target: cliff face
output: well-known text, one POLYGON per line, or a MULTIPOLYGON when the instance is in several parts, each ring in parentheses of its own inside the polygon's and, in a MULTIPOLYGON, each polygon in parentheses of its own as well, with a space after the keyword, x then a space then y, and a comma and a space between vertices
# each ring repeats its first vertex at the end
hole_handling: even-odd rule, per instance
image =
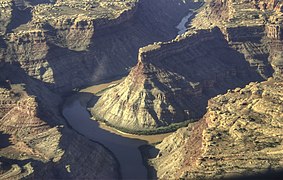
POLYGON ((0 36, 4 35, 6 33, 7 27, 11 20, 12 16, 12 0, 4 0, 6 1, 1 1, 0 4, 0 36))
POLYGON ((217 26, 219 27, 233 48, 244 54, 247 60, 264 78, 268 77, 275 71, 274 77, 281 72, 282 67, 281 58, 273 58, 275 56, 280 57, 281 39, 282 41, 282 2, 277 0, 267 1, 262 0, 260 1, 236 1, 227 0, 225 1, 212 1, 206 5, 206 8, 197 15, 193 20, 192 27, 196 29, 211 28, 217 26), (275 63, 272 63, 273 59, 274 59, 275 63), (224 19, 221 21, 218 19, 224 19))
POLYGON ((129 68, 136 64, 136 56, 139 48, 155 41, 168 40, 174 37, 177 31, 175 27, 182 18, 188 11, 189 8, 194 8, 200 4, 189 1, 177 1, 169 0, 165 1, 159 0, 154 1, 142 0, 138 2, 132 1, 59 1, 47 4, 45 1, 34 3, 34 1, 25 1, 24 5, 20 5, 26 8, 27 13, 21 16, 17 13, 14 19, 25 19, 24 21, 14 22, 10 24, 9 33, 4 36, 0 37, 4 42, 0 44, 8 44, 8 48, 2 46, 0 59, 7 61, 20 61, 22 67, 29 75, 47 83, 49 87, 57 91, 69 91, 74 88, 100 81, 100 80, 128 73, 129 68), (19 44, 12 42, 17 39, 21 39, 19 44))
POLYGON ((142 48, 139 53, 139 60, 138 64, 131 72, 124 82, 105 93, 99 100, 91 111, 94 115, 94 117, 103 118, 111 124, 131 129, 153 129, 162 126, 166 126, 170 124, 199 118, 204 114, 207 100, 217 94, 223 92, 229 88, 242 85, 247 82, 260 79, 256 72, 251 69, 243 56, 228 45, 220 30, 216 28, 210 31, 208 30, 201 30, 193 32, 185 37, 166 43, 159 43, 142 48))
POLYGON ((150 162, 156 170, 159 178, 168 179, 172 178, 197 179, 206 178, 204 179, 227 178, 237 176, 261 174, 268 172, 276 173, 277 170, 282 170, 282 118, 282 73, 282 38, 281 34, 282 14, 282 2, 278 1, 211 1, 196 17, 192 23, 194 29, 210 28, 218 26, 229 42, 230 47, 242 53, 249 64, 263 77, 268 77, 272 72, 274 77, 260 83, 252 83, 243 88, 237 88, 233 90, 229 90, 225 95, 220 95, 213 98, 208 102, 207 112, 200 121, 185 128, 179 130, 175 133, 167 138, 160 144, 156 146, 160 151, 156 158, 151 159, 150 162), (225 19, 220 23, 217 19, 225 19), (200 23, 200 18, 206 19, 200 23), (268 73, 269 72, 272 65, 272 71, 268 73))
POLYGON ((219 178, 235 176, 248 175, 259 173, 263 173, 269 170, 281 170, 283 164, 282 159, 282 118, 283 111, 282 106, 282 81, 271 80, 261 83, 252 83, 242 89, 238 88, 224 95, 220 95, 209 101, 207 114, 200 121, 188 128, 182 129, 165 139, 162 143, 157 146, 160 150, 159 154, 156 158, 151 160, 155 167, 159 178, 183 178, 187 179, 212 178, 219 178), (177 140, 178 145, 174 145, 177 140))
POLYGON ((283 41, 283 29, 282 25, 283 21, 282 15, 283 13, 282 6, 283 8, 283 3, 278 2, 277 6, 275 8, 277 13, 272 16, 269 18, 269 22, 266 27, 266 30, 268 39, 268 43, 270 50, 269 62, 270 62, 274 70, 274 76, 277 78, 282 78, 283 70, 283 59, 282 55, 283 41))
POLYGON ((199 118, 204 114, 207 100, 212 97, 230 88, 241 86, 245 83, 270 77, 280 78, 282 73, 281 21, 282 17, 281 8, 282 3, 275 1, 224 1, 219 1, 210 1, 196 16, 192 21, 190 29, 185 35, 167 43, 156 43, 141 49, 139 53, 139 60, 138 64, 132 71, 127 79, 120 85, 110 90, 102 96, 92 110, 94 117, 107 121, 111 124, 125 128, 133 129, 146 128, 153 129, 160 126, 167 126, 172 123, 199 118), (213 30, 211 34, 203 29, 216 29, 220 30, 213 30), (256 77, 258 74, 262 78, 256 77), (229 83, 225 82, 229 79, 229 83))
POLYGON ((52 92, 68 92, 77 87, 115 76, 127 73, 129 68, 136 63, 135 57, 140 47, 155 41, 168 40, 174 37, 177 32, 175 27, 184 15, 188 12, 188 7, 193 8, 200 4, 181 0, 158 0, 154 1, 142 0, 138 2, 134 0, 126 1, 86 1, 62 0, 54 1, 42 0, 38 1, 32 0, 14 0, 12 1, 1 1, 0 28, 0 72, 1 102, 0 113, 1 135, 6 134, 10 137, 7 141, 8 145, 1 149, 0 178, 34 178, 43 177, 51 179, 83 178, 88 179, 110 179, 117 178, 119 173, 117 162, 106 149, 96 143, 90 141, 70 130, 59 112, 62 101, 60 97, 52 92))
POLYGON ((136 0, 126 1, 115 1, 111 2, 99 1, 77 1, 68 0, 64 1, 58 1, 54 4, 41 4, 35 7, 32 11, 32 15, 33 17, 30 26, 36 27, 47 28, 50 32, 51 38, 53 43, 61 47, 66 47, 69 49, 77 51, 83 51, 87 49, 91 42, 95 30, 101 29, 114 26, 124 22, 130 19, 133 15, 136 9, 136 0))
MULTIPOLYGON (((44 162, 44 161, 48 160, 55 159, 54 162, 62 156, 63 152, 62 150, 58 148, 61 136, 57 128, 51 128, 44 122, 37 117, 37 104, 35 98, 31 97, 23 97, 21 100, 17 101, 13 108, 13 104, 15 100, 6 105, 3 105, 4 107, 11 108, 6 114, 2 117, 0 126, 2 131, 6 134, 11 134, 10 140, 12 145, 7 148, 1 149, 1 154, 9 158, 20 157, 19 161, 20 160, 28 159, 29 158, 38 159, 44 162), (53 139, 50 141, 46 140, 48 139, 53 139), (54 146, 49 146, 52 144, 54 146), (48 148, 44 148, 48 146, 48 148)), ((2 89, 2 95, 1 100, 5 102, 6 98, 3 97, 6 89, 2 89)), ((13 99, 13 97, 7 97, 13 99)))
POLYGON ((25 71, 30 72, 29 75, 46 82, 50 82, 54 81, 53 72, 49 64, 44 59, 48 53, 49 48, 47 44, 47 40, 44 32, 37 30, 31 30, 29 31, 23 31, 19 33, 15 34, 11 34, 7 38, 7 46, 5 54, 3 58, 5 62, 15 63, 19 63, 25 71))
POLYGON ((0 127, 1 135, 5 134, 9 136, 4 140, 10 143, 2 145, 1 139, 0 162, 0 178, 8 178, 15 179, 27 177, 34 178, 43 177, 47 179, 70 178, 90 178, 92 179, 117 178, 119 175, 117 162, 105 148, 98 144, 90 141, 72 131, 66 126, 64 121, 59 113, 59 105, 62 103, 60 97, 50 91, 40 82, 30 78, 18 67, 8 64, 1 65, 0 78, 0 127))

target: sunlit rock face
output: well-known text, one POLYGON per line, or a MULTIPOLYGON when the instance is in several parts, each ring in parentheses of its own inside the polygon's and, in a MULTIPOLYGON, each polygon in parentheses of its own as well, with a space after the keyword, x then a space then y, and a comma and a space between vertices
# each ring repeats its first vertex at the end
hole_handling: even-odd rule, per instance
POLYGON ((217 94, 222 93, 220 86, 226 79, 230 80, 229 87, 221 86, 224 89, 233 87, 232 82, 236 86, 241 86, 245 83, 271 77, 280 78, 282 73, 282 34, 281 36, 282 14, 281 9, 282 3, 278 1, 216 1, 206 3, 205 8, 197 14, 195 18, 192 20, 191 27, 187 33, 168 43, 156 43, 141 49, 139 53, 138 63, 124 82, 103 95, 92 110, 94 117, 101 119, 115 126, 131 129, 154 129, 161 126, 167 126, 171 124, 191 119, 200 118, 204 113, 207 100, 217 94), (221 33, 204 33, 204 29, 208 32, 215 27, 219 28, 221 33), (225 59, 221 59, 221 54, 227 53, 225 59), (246 63, 246 69, 237 67, 246 63), (217 52, 213 54, 216 50, 209 45, 213 44, 216 48, 217 52), (208 66, 214 63, 212 71, 210 66, 208 66), (226 52, 232 52, 234 49, 235 54, 226 52), (209 61, 215 58, 213 63, 209 61), (256 78, 257 74, 262 78, 256 78), (197 63, 204 64, 196 66, 197 63), (220 64, 225 64, 225 68, 220 64))
POLYGON ((114 26, 124 22, 132 18, 136 10, 136 0, 126 1, 85 1, 78 1, 67 0, 63 1, 58 1, 54 4, 42 4, 35 6, 32 12, 33 17, 32 20, 31 25, 37 27, 46 28, 50 31, 52 38, 52 42, 59 46, 63 47, 67 47, 69 49, 77 51, 83 51, 87 49, 90 44, 95 31, 96 30, 114 26))
POLYGON ((267 77, 274 76, 266 81, 259 83, 251 83, 245 87, 229 90, 226 94, 217 96, 208 101, 207 112, 200 121, 190 125, 186 128, 180 129, 175 133, 167 138, 160 144, 156 146, 160 151, 156 158, 151 159, 150 162, 155 168, 157 172, 157 176, 164 179, 173 178, 196 179, 205 178, 209 179, 222 178, 229 178, 237 176, 260 175, 269 172, 276 173, 283 168, 282 155, 282 116, 283 112, 282 105, 282 42, 282 32, 281 28, 282 20, 282 2, 278 1, 265 1, 211 1, 204 10, 197 15, 192 24, 197 29, 219 27, 229 42, 230 46, 244 55, 246 60, 263 77, 267 77), (225 19, 219 23, 217 18, 225 19), (201 24, 199 19, 206 19, 201 24))
POLYGON ((124 82, 105 93, 99 100, 95 106, 91 111, 96 118, 100 118, 114 125, 135 130, 142 129, 153 129, 162 126, 167 126, 171 124, 199 118, 204 114, 207 101, 209 98, 228 89, 236 86, 240 86, 252 80, 261 80, 260 75, 249 66, 242 54, 230 47, 219 29, 216 28, 212 30, 200 30, 195 32, 187 33, 185 37, 177 38, 171 42, 154 44, 140 49, 138 60, 138 64, 133 68, 130 74, 124 82))
POLYGON ((180 129, 156 147, 161 150, 157 157, 151 160, 159 178, 166 179, 183 178, 187 179, 218 178, 255 173, 282 168, 282 81, 283 68, 282 53, 282 0, 209 0, 193 19, 187 33, 177 37, 176 25, 192 9, 200 5, 200 1, 180 0, 130 0, 126 1, 84 0, 59 0, 55 1, 43 0, 1 0, 0 5, 0 135, 6 138, 0 152, 0 179, 38 178, 55 179, 119 179, 119 170, 118 163, 108 150, 96 143, 88 140, 70 129, 66 124, 60 112, 62 100, 58 92, 62 93, 103 80, 130 73, 122 83, 104 93, 95 106, 91 108, 92 115, 112 125, 133 131, 140 130, 154 130, 186 121, 201 120, 184 128, 180 129), (266 80, 265 82, 248 83, 266 80))
POLYGON ((178 130, 177 132, 165 139, 162 143, 157 146, 160 150, 159 154, 156 158, 151 160, 155 167, 159 178, 183 178, 188 179, 209 178, 218 178, 259 174, 272 170, 275 174, 277 170, 282 170, 283 164, 282 159, 283 155, 282 150, 282 123, 283 116, 282 99, 283 95, 281 90, 283 85, 282 81, 277 81, 271 79, 262 83, 251 83, 242 89, 238 88, 229 92, 224 95, 220 95, 210 100, 208 104, 208 109, 206 115, 198 122, 186 128, 178 130))
POLYGON ((75 178, 98 179, 114 179, 119 177, 118 164, 110 152, 100 145, 90 141, 73 131, 69 129, 59 112, 62 99, 57 95, 53 93, 40 82, 29 77, 20 68, 10 64, 1 64, 0 69, 0 129, 1 135, 5 134, 7 143, 2 146, 3 142, 1 138, 0 161, 0 179, 6 179, 35 178, 58 179, 75 178))
POLYGON ((11 20, 12 16, 12 0, 5 0, 4 2, 4 0, 0 2, 0 36, 4 35, 7 29, 7 27, 11 20))
POLYGON ((119 170, 118 163, 107 149, 96 143, 90 141, 68 128, 60 112, 63 101, 57 92, 69 92, 73 89, 111 77, 128 73, 129 68, 136 64, 136 57, 139 48, 152 42, 173 39, 178 31, 174 28, 188 9, 200 5, 191 1, 175 0, 138 1, 134 0, 124 1, 79 1, 63 0, 59 1, 39 0, 7 0, 0 3, 0 126, 1 135, 6 134, 8 145, 0 149, 0 179, 36 178, 43 177, 50 179, 119 179, 119 170))
POLYGON ((194 8, 200 5, 199 1, 195 3, 190 0, 185 1, 177 0, 160 0, 152 1, 144 0, 138 1, 134 0, 124 1, 73 1, 69 0, 63 1, 25 1, 10 1, 3 5, 5 12, 0 18, 6 18, 1 21, 0 28, 3 28, 3 36, 0 37, 0 59, 4 61, 15 62, 19 61, 23 69, 31 76, 44 82, 54 90, 62 92, 70 91, 74 88, 97 82, 104 79, 127 74, 130 68, 136 64, 136 57, 139 48, 148 44, 158 41, 168 40, 174 38, 177 31, 175 27, 185 13, 187 13, 189 8, 194 8))

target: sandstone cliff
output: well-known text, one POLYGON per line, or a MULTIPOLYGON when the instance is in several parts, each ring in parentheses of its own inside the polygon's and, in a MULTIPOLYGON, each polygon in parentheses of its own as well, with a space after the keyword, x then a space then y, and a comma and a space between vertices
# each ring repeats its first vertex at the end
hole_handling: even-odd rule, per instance
MULTIPOLYGON (((9 33, 0 37, 1 44, 0 57, 1 61, 19 61, 23 69, 31 76, 44 82, 48 83, 49 87, 57 91, 69 91, 74 88, 87 85, 105 79, 126 74, 132 66, 136 64, 136 56, 139 48, 153 42, 158 41, 168 40, 174 37, 177 31, 175 27, 182 18, 188 11, 189 8, 197 7, 200 3, 193 3, 189 0, 185 1, 161 0, 152 1, 142 0, 138 2, 133 0, 129 1, 56 1, 56 3, 48 3, 44 0, 37 3, 33 1, 24 1, 26 14, 16 16, 12 19, 25 19, 15 23, 10 23, 9 33)), ((13 9, 18 9, 14 5, 13 9)), ((9 24, 7 20, 5 23, 9 24)))
POLYGON ((64 1, 58 1, 54 4, 42 4, 34 7, 32 11, 33 18, 30 25, 39 28, 47 28, 51 31, 52 37, 52 42, 59 46, 68 48, 72 50, 81 51, 86 50, 90 44, 93 35, 95 30, 101 29, 112 26, 117 25, 126 21, 130 19, 133 15, 136 10, 136 0, 124 1, 85 1, 87 0, 80 1, 66 0, 64 1))
POLYGON ((175 27, 184 15, 188 12, 188 8, 195 8, 200 4, 181 0, 158 0, 154 1, 142 0, 138 2, 134 0, 124 1, 84 1, 61 0, 56 1, 42 0, 38 1, 32 0, 14 0, 10 1, 1 1, 0 28, 0 86, 2 91, 0 112, 1 118, 1 134, 7 134, 10 138, 5 140, 11 143, 3 148, 1 143, 0 178, 60 178, 64 179, 69 178, 108 179, 117 178, 119 174, 117 162, 107 150, 98 144, 90 141, 70 130, 59 112, 62 101, 58 94, 53 93, 50 89, 56 92, 69 92, 74 88, 87 85, 100 80, 127 73, 129 68, 136 63, 135 57, 139 48, 155 41, 168 40, 174 37, 177 31, 175 27))
POLYGON ((252 67, 253 67, 265 78, 269 77, 274 70, 275 72, 274 77, 282 72, 282 64, 279 51, 280 51, 282 38, 281 31, 282 33, 282 2, 276 0, 268 1, 261 0, 259 1, 234 1, 230 0, 220 1, 215 0, 208 3, 202 11, 195 16, 197 17, 193 19, 192 26, 193 29, 205 29, 215 27, 215 26, 219 27, 232 47, 245 55, 245 57, 252 67), (218 20, 222 18, 222 22, 218 20), (275 58, 276 55, 280 58, 275 58))
POLYGON ((92 110, 94 117, 119 127, 131 129, 152 129, 162 126, 167 126, 173 123, 199 118, 204 114, 207 100, 227 89, 242 85, 248 82, 262 80, 272 76, 279 79, 282 72, 282 50, 281 29, 282 21, 281 2, 274 1, 270 2, 256 1, 212 1, 208 2, 192 21, 190 29, 186 34, 166 43, 158 43, 142 48, 139 53, 139 63, 131 72, 127 79, 120 85, 110 90, 102 96, 92 110), (212 29, 212 33, 207 33, 212 29), (262 78, 256 77, 258 74, 262 78), (219 32, 215 33, 218 28, 219 32))
POLYGON ((203 119, 188 128, 181 129, 167 138, 160 144, 156 147, 161 150, 157 158, 150 160, 157 171, 157 176, 162 179, 175 178, 195 179, 204 178, 218 178, 247 175, 251 175, 263 173, 269 170, 275 172, 283 167, 282 156, 283 158, 282 147, 282 116, 283 112, 282 105, 282 81, 271 80, 261 83, 251 83, 242 89, 238 88, 227 93, 228 94, 218 96, 209 101, 207 112, 203 119))
POLYGON ((8 135, 5 140, 9 142, 3 145, 1 141, 0 158, 0 178, 9 179, 30 178, 43 178, 47 179, 62 178, 101 178, 99 179, 108 178, 119 178, 118 164, 108 150, 96 143, 88 140, 68 128, 61 116, 59 110, 60 110, 61 98, 49 90, 40 82, 30 78, 19 67, 9 64, 1 64, 0 79, 0 133, 8 135))
POLYGON ((165 43, 159 43, 142 48, 139 53, 139 60, 138 64, 131 72, 124 82, 105 93, 99 100, 91 111, 96 118, 101 118, 113 125, 135 130, 142 129, 153 129, 162 126, 167 126, 173 123, 196 119, 202 116, 205 111, 206 103, 209 98, 230 88, 243 84, 252 80, 260 80, 256 72, 251 69, 241 54, 229 47, 229 46, 218 28, 211 30, 202 30, 194 32, 184 38, 177 39, 171 42, 165 43))
POLYGON ((4 35, 6 33, 7 27, 11 20, 12 16, 12 0, 4 0, 6 1, 1 1, 0 4, 0 36, 4 35))
POLYGON ((262 83, 252 83, 244 88, 237 88, 224 95, 219 95, 208 102, 207 114, 198 122, 180 130, 167 138, 160 144, 156 146, 160 151, 157 157, 150 160, 150 164, 156 169, 158 178, 210 179, 248 175, 262 174, 268 172, 276 173, 277 170, 282 170, 282 113, 282 62, 281 53, 282 43, 281 28, 282 2, 278 1, 231 1, 211 1, 196 17, 192 23, 193 28, 197 29, 208 28, 218 26, 225 35, 231 46, 244 54, 251 66, 257 66, 258 72, 264 77, 266 73, 263 67, 271 63, 274 78, 262 83), (200 23, 200 18, 208 20, 200 23), (220 24, 217 18, 223 19, 220 24))

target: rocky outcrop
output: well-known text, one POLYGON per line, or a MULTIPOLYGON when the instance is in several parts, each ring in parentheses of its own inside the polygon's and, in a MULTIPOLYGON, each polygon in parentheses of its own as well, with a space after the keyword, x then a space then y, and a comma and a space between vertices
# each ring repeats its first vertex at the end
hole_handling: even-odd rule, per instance
MULTIPOLYGON (((175 26, 193 4, 189 1, 178 0, 174 1, 170 0, 166 1, 162 0, 152 1, 144 0, 137 3, 134 1, 78 1, 64 0, 53 3, 43 0, 38 1, 30 0, 17 0, 12 3, 14 12, 11 16, 12 21, 8 22, 8 16, 5 20, 5 33, 1 34, 0 41, 0 84, 3 91, 3 96, 0 101, 1 130, 10 137, 10 145, 0 150, 0 178, 9 178, 13 179, 22 178, 71 179, 81 178, 86 179, 117 179, 119 175, 118 163, 104 147, 81 136, 69 129, 60 113, 61 98, 56 94, 52 93, 48 88, 58 92, 70 91, 74 88, 114 76, 127 73, 129 68, 136 63, 135 57, 140 47, 155 41, 167 40, 173 38, 177 32, 175 26)), ((5 16, 1 14, 1 18, 5 16)))
POLYGON ((11 20, 12 16, 12 0, 4 0, 0 2, 0 36, 2 36, 6 33, 7 27, 11 20))
POLYGON ((138 64, 131 72, 124 82, 108 91, 102 96, 91 110, 95 118, 102 119, 110 124, 134 130, 143 129, 153 129, 162 126, 167 126, 173 123, 196 119, 200 117, 204 114, 207 101, 212 96, 224 91, 237 85, 241 85, 248 81, 260 79, 254 71, 250 69, 249 65, 245 61, 241 54, 229 47, 220 30, 216 28, 212 30, 201 30, 196 32, 192 32, 185 37, 166 43, 159 43, 142 48, 139 53, 139 60, 138 64))
POLYGON ((31 30, 29 31, 22 31, 15 34, 11 34, 7 39, 7 44, 5 60, 7 62, 14 63, 15 61, 20 64, 23 69, 27 72, 29 72, 29 75, 41 80, 45 82, 54 82, 53 76, 53 72, 48 62, 44 60, 44 59, 48 53, 49 48, 47 42, 46 36, 44 32, 39 30, 31 30))
MULTIPOLYGON (((268 43, 270 49, 270 53, 269 60, 274 70, 274 77, 278 78, 282 78, 283 70, 283 59, 282 54, 283 42, 282 44, 283 38, 283 28, 282 24, 283 20, 282 16, 283 14, 282 8, 283 4, 281 4, 279 9, 281 10, 279 11, 277 11, 277 13, 270 17, 269 22, 266 27, 267 39, 267 45, 268 43)), ((277 4, 276 8, 278 6, 277 4)))
MULTIPOLYGON (((25 22, 20 20, 11 27, 9 33, 4 36, 0 51, 0 58, 4 61, 11 61, 15 62, 20 61, 21 66, 29 75, 46 83, 54 90, 62 92, 69 91, 74 88, 87 85, 105 79, 126 74, 129 70, 136 62, 136 56, 139 48, 155 41, 168 40, 174 37, 177 31, 175 27, 183 16, 187 13, 188 9, 197 7, 200 3, 192 3, 192 1, 183 1, 161 0, 153 1, 143 0, 138 2, 134 1, 78 1, 56 1, 56 3, 52 3, 28 1, 24 4, 31 12, 31 17, 27 23, 26 16, 20 16, 13 19, 18 19, 25 18, 25 22), (21 42, 16 44, 18 38, 21 42)), ((0 40, 2 43, 2 36, 0 40)))
POLYGON ((78 134, 68 128, 61 116, 59 110, 59 105, 62 103, 60 97, 49 90, 39 81, 32 79, 18 66, 13 65, 7 63, 1 66, 0 77, 0 132, 9 136, 8 142, 3 147, 1 140, 0 159, 0 178, 8 178, 15 179, 28 177, 31 178, 37 178, 56 179, 60 178, 64 179, 69 178, 73 179, 77 178, 98 179, 113 179, 119 177, 118 164, 108 150, 96 143, 90 141, 78 134))
MULTIPOLYGON (((30 158, 37 159, 45 162, 45 161, 54 159, 54 162, 58 161, 64 152, 58 148, 61 136, 57 128, 51 128, 44 122, 37 117, 37 105, 36 101, 34 97, 23 97, 23 99, 17 102, 17 104, 1 118, 0 130, 7 134, 13 135, 10 138, 10 140, 13 145, 7 148, 1 149, 1 154, 6 157, 14 159, 14 157, 18 157, 22 160, 30 158), (48 149, 45 147, 49 146, 48 149)), ((12 102, 7 106, 12 106, 12 102)))
POLYGON ((282 116, 283 112, 282 105, 282 81, 277 81, 271 79, 262 83, 252 83, 243 89, 237 88, 224 95, 219 95, 208 102, 208 110, 203 119, 187 128, 181 129, 172 135, 165 139, 157 147, 160 151, 157 157, 151 160, 151 162, 157 170, 157 176, 162 179, 175 178, 195 179, 204 178, 213 179, 218 178, 248 175, 264 173, 268 170, 273 171, 279 170, 283 167, 282 160, 283 155, 282 146, 282 116))
POLYGON ((33 10, 33 18, 30 26, 46 28, 51 31, 51 41, 57 45, 62 47, 66 47, 69 49, 77 51, 82 51, 86 50, 89 46, 95 30, 101 29, 114 26, 124 22, 130 19, 133 15, 136 9, 136 0, 128 1, 115 1, 111 2, 99 1, 73 1, 58 1, 54 4, 43 4, 36 6, 33 10))
POLYGON ((276 13, 273 8, 265 9, 261 9, 259 4, 260 4, 264 1, 228 1, 212 1, 207 5, 205 9, 198 14, 192 23, 192 27, 197 29, 210 28, 217 26, 219 27, 233 48, 240 52, 244 54, 246 59, 254 69, 258 71, 261 75, 265 79, 271 76, 273 72, 271 65, 268 61, 269 51, 268 43, 264 41, 267 33, 266 29, 267 25, 267 20, 273 12, 275 15, 276 13), (205 19, 204 23, 201 23, 201 19, 205 19), (218 20, 222 18, 222 22, 218 20))
POLYGON ((258 73, 264 80, 273 75, 276 78, 280 78, 282 73, 282 63, 281 30, 282 14, 278 7, 281 6, 281 2, 274 1, 270 2, 256 1, 216 1, 209 2, 203 10, 196 15, 191 24, 191 28, 185 35, 167 43, 158 43, 142 48, 139 53, 139 60, 138 64, 131 72, 128 78, 120 85, 105 93, 91 111, 96 119, 100 119, 114 126, 132 129, 153 129, 160 126, 167 126, 170 124, 191 119, 200 118, 204 113, 207 100, 217 94, 223 92, 218 87, 222 86, 222 90, 232 88, 233 84, 229 87, 221 84, 227 79, 239 86, 243 83, 261 79, 255 77, 258 73), (208 29, 214 29, 218 27, 220 31, 217 34, 215 29, 210 34, 208 29), (230 54, 226 54, 224 60, 222 54, 228 52, 229 50, 230 54), (210 62, 206 57, 213 59, 218 59, 210 62), (217 50, 208 45, 213 44, 217 50), (245 68, 239 68, 239 65, 246 66, 245 68), (201 62, 206 66, 200 65, 196 65, 201 62), (254 77, 247 75, 254 73, 254 77), (209 67, 212 63, 214 67, 209 67), (225 46, 225 38, 227 42, 225 46))

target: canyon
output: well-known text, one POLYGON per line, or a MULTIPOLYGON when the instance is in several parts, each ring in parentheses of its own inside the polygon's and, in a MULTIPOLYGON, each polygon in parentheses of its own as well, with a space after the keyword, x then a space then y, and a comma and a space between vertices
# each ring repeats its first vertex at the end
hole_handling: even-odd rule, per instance
POLYGON ((226 1, 216 2, 212 1, 201 11, 193 19, 189 29, 184 35, 180 35, 168 42, 158 42, 139 49, 138 62, 124 82, 104 94, 91 110, 94 118, 106 122, 110 125, 131 132, 156 129, 158 133, 158 128, 186 121, 193 121, 202 117, 206 111, 207 101, 216 95, 237 87, 242 87, 252 81, 261 81, 270 77, 282 74, 281 31, 280 27, 282 16, 281 8, 276 9, 281 3, 266 4, 266 9, 262 9, 259 3, 226 1), (219 21, 222 17, 223 21, 219 21))
POLYGON ((271 76, 266 71, 266 66, 269 62, 272 69, 272 77, 268 78, 260 83, 251 83, 241 88, 236 88, 229 90, 223 95, 219 95, 209 100, 205 115, 197 122, 179 130, 165 139, 155 147, 159 152, 157 156, 151 156, 149 151, 149 166, 153 168, 151 176, 156 176, 161 179, 173 179, 177 178, 186 179, 210 179, 233 178, 237 177, 241 180, 244 176, 248 179, 272 178, 279 179, 282 175, 282 124, 283 120, 282 97, 282 67, 281 44, 282 40, 281 31, 282 3, 279 1, 258 1, 254 4, 255 1, 241 1, 237 2, 228 0, 209 3, 204 10, 197 15, 193 20, 192 25, 195 29, 204 28, 219 27, 229 42, 230 46, 243 53, 246 59, 252 67, 257 67, 259 73, 263 78, 271 76), (208 22, 199 24, 198 18, 207 17, 208 22), (259 17, 264 17, 266 12, 271 13, 271 16, 264 18, 268 21, 264 21, 259 17), (224 21, 218 21, 221 17, 224 21), (264 51, 265 47, 269 51, 264 51))
POLYGON ((0 177, 14 179, 43 177, 47 179, 54 178, 65 178, 117 179, 122 177, 119 163, 111 151, 99 143, 91 140, 71 128, 62 115, 61 109, 65 99, 74 89, 100 82, 100 80, 106 79, 127 74, 130 67, 135 64, 135 58, 139 48, 155 41, 168 40, 174 37, 177 31, 176 25, 188 11, 188 7, 192 8, 199 7, 200 3, 195 3, 191 1, 165 1, 157 0, 153 2, 145 0, 139 1, 132 0, 126 1, 83 1, 61 0, 55 1, 43 0, 39 1, 29 0, 6 0, 0 2, 0 46, 1 128, 0 177), (178 11, 172 10, 174 6, 178 11))
POLYGON ((160 144, 156 147, 160 150, 156 158, 150 160, 151 164, 157 171, 157 177, 163 179, 181 178, 188 179, 197 179, 202 178, 213 179, 237 177, 238 176, 258 175, 266 173, 275 173, 282 170, 282 107, 282 81, 278 82, 273 79, 260 83, 252 83, 243 88, 238 88, 229 92, 224 95, 220 95, 210 100, 208 104, 208 108, 207 112, 201 120, 195 124, 179 130, 175 133, 167 138, 160 144))
POLYGON ((137 0, 80 0, 1 0, 0 6, 0 179, 129 179, 133 178, 146 179, 210 179, 227 178, 278 172, 283 169, 282 155, 282 125, 283 37, 283 3, 279 0, 137 0), (120 78, 115 84, 104 82, 111 82, 120 78))
POLYGON ((105 92, 90 111, 95 119, 125 132, 138 133, 160 133, 160 128, 165 127, 167 132, 176 130, 169 126, 181 122, 200 120, 178 131, 147 152, 149 158, 148 165, 153 168, 150 178, 171 179, 204 179, 227 178, 277 172, 282 170, 282 92, 282 29, 282 1, 228 1, 210 1, 197 13, 186 33, 178 36, 174 39, 167 42, 158 42, 139 49, 138 63, 122 83, 105 92), (159 152, 156 157, 152 156, 151 151, 156 148, 159 152), (260 82, 248 84, 254 81, 260 82), (224 93, 228 94, 216 96, 224 93))
MULTIPOLYGON (((1 54, 0 58, 7 62, 19 62, 21 66, 29 75, 46 83, 48 87, 60 92, 65 92, 75 88, 98 82, 101 80, 127 74, 129 69, 136 63, 136 55, 139 48, 153 42, 158 41, 168 40, 174 37, 176 33, 175 25, 189 9, 199 6, 199 3, 193 3, 190 1, 173 1, 169 0, 163 1, 158 0, 151 2, 143 0, 138 3, 134 0, 130 1, 115 2, 93 1, 93 4, 89 4, 88 1, 69 1, 58 1, 54 4, 39 4, 33 7, 30 11, 31 17, 29 22, 16 27, 10 27, 10 33, 6 33, 1 39, 5 39, 5 50, 1 54), (176 7, 179 11, 171 10, 172 7, 176 7)), ((10 1, 11 6, 17 10, 17 4, 10 1)), ((2 9, 10 10, 6 6, 2 9)), ((14 19, 11 15, 9 20, 14 19)))

